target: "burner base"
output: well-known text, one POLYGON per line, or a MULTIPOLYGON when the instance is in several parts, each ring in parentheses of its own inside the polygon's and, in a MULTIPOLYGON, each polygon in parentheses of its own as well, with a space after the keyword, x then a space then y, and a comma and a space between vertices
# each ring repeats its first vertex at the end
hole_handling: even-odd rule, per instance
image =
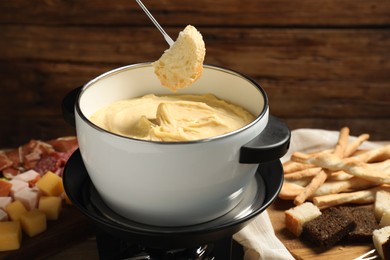
POLYGON ((213 243, 193 248, 165 249, 156 249, 142 246, 133 242, 124 240, 116 237, 102 230, 97 229, 96 239, 100 260, 181 260, 242 260, 244 252, 242 246, 235 241, 230 237, 222 239, 213 243))

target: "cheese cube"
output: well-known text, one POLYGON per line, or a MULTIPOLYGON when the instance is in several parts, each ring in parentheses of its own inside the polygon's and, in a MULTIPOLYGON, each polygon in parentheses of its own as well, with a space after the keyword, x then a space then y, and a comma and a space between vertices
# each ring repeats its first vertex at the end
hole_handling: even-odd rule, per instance
POLYGON ((22 190, 15 193, 14 195, 14 199, 17 200, 21 201, 26 208, 28 210, 32 210, 32 209, 37 207, 38 203, 39 195, 39 191, 35 189, 30 188, 26 188, 22 190))
POLYGON ((12 195, 10 196, 14 196, 15 193, 22 190, 23 189, 27 188, 29 187, 28 183, 20 180, 13 180, 13 179, 9 181, 12 185, 10 194, 12 195))
POLYGON ((44 213, 37 209, 32 209, 34 210, 29 211, 24 214, 21 215, 20 220, 21 225, 22 229, 28 236, 32 237, 39 234, 43 232, 47 229, 46 216, 44 213))
POLYGON ((22 237, 21 227, 19 222, 15 221, 8 221, 4 222, 0 222, 0 251, 2 251, 15 250, 20 248, 22 237))
POLYGON ((67 192, 64 192, 61 197, 65 200, 66 204, 71 205, 72 205, 72 202, 69 197, 66 193, 67 192))
POLYGON ((0 197, 0 209, 1 209, 5 210, 6 206, 12 202, 12 198, 10 197, 0 197))
POLYGON ((16 200, 16 201, 11 202, 10 204, 6 206, 6 211, 8 214, 11 220, 16 221, 20 220, 21 215, 22 215, 27 212, 27 210, 21 201, 16 200))
POLYGON ((39 200, 39 202, 38 209, 43 212, 48 220, 57 220, 59 216, 62 206, 62 199, 61 197, 53 196, 42 196, 39 200))
POLYGON ((33 182, 39 178, 40 176, 40 174, 34 170, 29 170, 27 171, 17 175, 12 179, 14 180, 18 180, 23 181, 28 183, 33 182))
POLYGON ((8 221, 8 215, 4 210, 0 209, 0 222, 3 221, 8 221))
POLYGON ((51 196, 60 196, 64 191, 62 180, 63 179, 54 173, 49 171, 47 173, 40 178, 36 184, 37 187, 41 190, 44 195, 51 196))

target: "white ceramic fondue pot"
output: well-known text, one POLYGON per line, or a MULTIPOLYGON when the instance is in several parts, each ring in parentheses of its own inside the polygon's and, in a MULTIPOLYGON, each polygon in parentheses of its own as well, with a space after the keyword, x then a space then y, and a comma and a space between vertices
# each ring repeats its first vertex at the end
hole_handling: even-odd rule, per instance
POLYGON ((216 137, 194 141, 178 142, 160 142, 140 140, 121 136, 111 133, 96 126, 89 119, 92 114, 100 108, 119 100, 138 97, 147 94, 172 94, 169 90, 161 86, 150 63, 143 63, 123 67, 108 72, 92 80, 82 88, 75 103, 75 123, 81 156, 93 184, 104 201, 113 210, 124 217, 146 224, 160 226, 178 226, 198 224, 214 219, 228 212, 240 202, 243 193, 250 182, 254 180, 254 176, 259 163, 277 160, 288 150, 290 133, 287 127, 280 121, 273 119, 271 125, 266 93, 256 82, 239 73, 220 67, 205 65, 202 76, 195 84, 178 92, 180 94, 200 94, 211 93, 222 99, 243 107, 255 115, 255 120, 241 129, 216 137))

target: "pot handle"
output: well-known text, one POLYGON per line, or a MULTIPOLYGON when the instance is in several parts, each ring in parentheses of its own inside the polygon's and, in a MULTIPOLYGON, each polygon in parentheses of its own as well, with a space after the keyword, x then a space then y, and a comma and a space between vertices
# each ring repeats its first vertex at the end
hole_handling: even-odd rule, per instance
POLYGON ((62 103, 62 111, 63 117, 67 123, 68 123, 72 126, 75 127, 75 114, 74 110, 79 94, 82 90, 82 86, 76 88, 71 91, 63 98, 62 103))
POLYGON ((241 147, 240 152, 239 162, 242 163, 252 164, 253 163, 263 163, 279 159, 284 155, 285 155, 289 148, 291 134, 289 129, 286 124, 276 117, 270 115, 269 118, 268 123, 265 128, 260 134, 243 146, 241 147))

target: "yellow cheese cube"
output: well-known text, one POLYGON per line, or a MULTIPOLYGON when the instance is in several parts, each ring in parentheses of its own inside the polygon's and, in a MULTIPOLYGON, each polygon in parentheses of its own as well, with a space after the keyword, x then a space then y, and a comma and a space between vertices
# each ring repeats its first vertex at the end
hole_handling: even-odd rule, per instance
POLYGON ((38 209, 43 212, 48 220, 57 220, 59 216, 61 208, 62 208, 62 199, 61 197, 53 196, 42 196, 39 201, 38 209))
POLYGON ((37 209, 30 210, 32 211, 27 212, 20 217, 20 221, 22 229, 28 236, 32 237, 36 235, 41 233, 47 229, 46 216, 44 213, 37 209))
POLYGON ((6 211, 8 214, 11 220, 16 221, 20 220, 21 215, 22 215, 27 212, 27 210, 21 201, 17 200, 15 200, 6 206, 6 211))
POLYGON ((64 191, 62 180, 63 179, 54 173, 49 171, 47 173, 40 178, 36 184, 37 187, 41 190, 44 195, 51 196, 60 196, 64 191))
POLYGON ((66 192, 63 193, 63 197, 65 200, 66 204, 71 205, 72 205, 72 202, 69 197, 66 193, 66 192))
POLYGON ((21 227, 19 222, 17 221, 7 221, 3 222, 0 222, 0 251, 2 251, 15 250, 20 248, 22 237, 21 227))

